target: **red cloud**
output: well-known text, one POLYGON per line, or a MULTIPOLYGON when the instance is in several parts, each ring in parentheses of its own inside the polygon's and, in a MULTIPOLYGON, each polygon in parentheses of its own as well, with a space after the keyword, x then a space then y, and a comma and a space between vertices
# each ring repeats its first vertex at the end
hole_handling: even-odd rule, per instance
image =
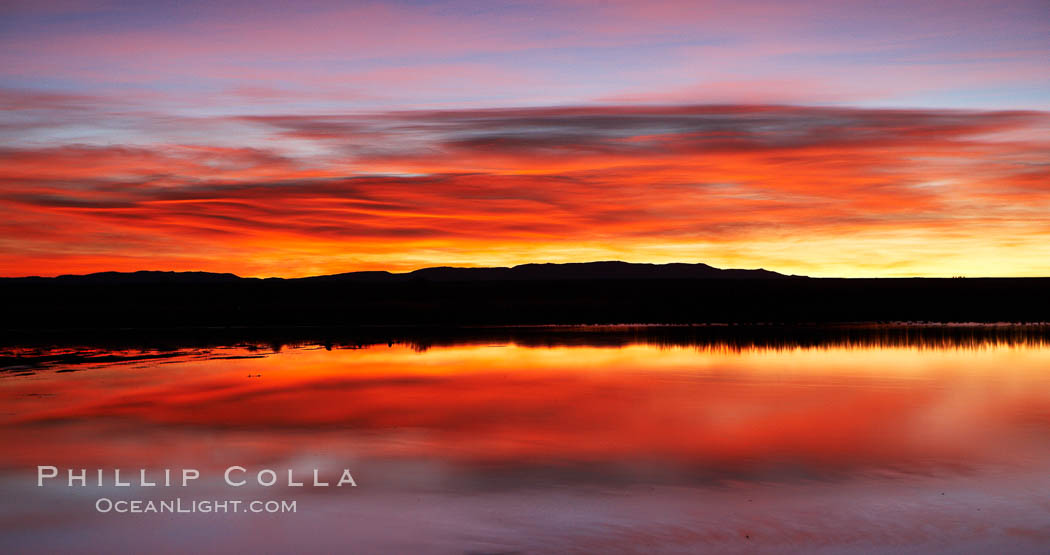
MULTIPOLYGON (((746 264, 803 273, 853 260, 851 252, 833 252, 850 236, 859 252, 885 255, 884 269, 912 268, 916 273, 941 273, 947 263, 922 258, 943 257, 966 245, 1017 253, 1016 264, 1029 264, 1046 232, 1047 180, 1048 145, 1034 134, 1048 119, 1040 112, 987 112, 724 105, 717 106, 586 107, 401 112, 355 115, 250 117, 235 120, 273 138, 272 148, 235 148, 196 144, 140 146, 30 148, 0 150, 5 261, 0 271, 8 275, 158 268, 222 270, 252 275, 326 273, 365 268, 408 268, 443 263, 503 263, 600 258, 712 260, 693 251, 698 245, 717 246, 714 262, 732 252, 746 264), (756 250, 754 244, 774 245, 775 254, 756 250), (282 141, 296 141, 298 150, 282 147, 282 141), (791 238, 813 241, 808 247, 791 238)), ((1037 272, 1019 265, 1007 273, 1037 272)))

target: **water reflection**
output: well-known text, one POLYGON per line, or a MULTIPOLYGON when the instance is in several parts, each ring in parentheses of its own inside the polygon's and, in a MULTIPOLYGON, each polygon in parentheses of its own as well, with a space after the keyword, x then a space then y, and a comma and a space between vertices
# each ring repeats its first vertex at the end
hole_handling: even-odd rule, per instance
MULTIPOLYGON (((156 350, 124 350, 23 347, 6 352, 9 370, 1 381, 0 441, 9 446, 0 457, 5 498, 19 497, 19 507, 5 507, 3 526, 28 547, 65 547, 62 522, 23 529, 25 521, 62 510, 117 534, 119 521, 102 519, 61 490, 35 491, 29 471, 39 464, 78 468, 197 468, 207 475, 235 463, 251 468, 353 469, 361 487, 353 493, 281 489, 274 495, 301 497, 312 512, 287 519, 339 520, 349 511, 375 511, 329 533, 292 534, 306 550, 333 548, 345 537, 366 538, 369 549, 441 547, 442 551, 501 548, 593 551, 646 540, 660 550, 690 551, 698 545, 721 549, 783 549, 785 545, 865 548, 904 545, 923 550, 955 550, 960 537, 984 546, 1029 548, 1047 540, 1050 505, 1044 501, 1050 460, 1050 352, 1041 327, 886 328, 764 331, 734 336, 730 330, 619 328, 612 329, 494 330, 472 337, 311 342, 156 350), (383 532, 389 520, 419 527, 406 535, 383 532), (718 511, 730 511, 733 526, 762 533, 727 533, 718 511), (577 532, 557 519, 577 521, 577 532), (419 506, 422 495, 437 506, 419 506)), ((161 516, 151 517, 173 533, 186 523, 161 516)), ((230 545, 257 546, 258 537, 246 535, 230 545)), ((222 525, 195 522, 219 535, 222 525)), ((200 486, 223 492, 215 479, 200 486)))
POLYGON ((74 371, 78 365, 96 365, 193 356, 200 358, 260 358, 280 351, 286 346, 297 348, 320 346, 328 350, 365 348, 380 345, 406 345, 420 352, 436 347, 495 344, 511 344, 532 347, 586 346, 599 347, 621 347, 632 345, 671 347, 692 347, 702 350, 739 351, 753 349, 843 348, 864 349, 891 347, 913 347, 925 349, 978 349, 999 346, 1043 347, 1050 344, 1050 324, 890 324, 873 324, 796 326, 660 325, 467 327, 463 328, 286 328, 271 330, 226 328, 158 331, 130 330, 100 334, 83 329, 64 338, 57 347, 54 338, 8 336, 0 346, 0 371, 25 373, 58 365, 65 371, 74 371), (241 352, 218 354, 211 350, 239 347, 241 352))

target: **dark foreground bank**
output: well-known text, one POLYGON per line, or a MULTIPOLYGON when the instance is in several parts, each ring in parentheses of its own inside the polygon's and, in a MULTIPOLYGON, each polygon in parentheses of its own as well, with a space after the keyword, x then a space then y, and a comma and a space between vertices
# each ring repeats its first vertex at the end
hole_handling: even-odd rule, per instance
POLYGON ((562 268, 546 266, 525 273, 441 271, 411 276, 373 273, 303 279, 243 279, 227 274, 173 273, 107 274, 80 277, 0 279, 0 295, 4 308, 3 328, 9 333, 36 330, 94 330, 132 328, 350 326, 436 326, 635 323, 820 324, 850 322, 1044 322, 1050 320, 1050 278, 888 279, 831 279, 784 276, 770 272, 740 274, 699 265, 657 266, 616 265, 607 267, 562 268))

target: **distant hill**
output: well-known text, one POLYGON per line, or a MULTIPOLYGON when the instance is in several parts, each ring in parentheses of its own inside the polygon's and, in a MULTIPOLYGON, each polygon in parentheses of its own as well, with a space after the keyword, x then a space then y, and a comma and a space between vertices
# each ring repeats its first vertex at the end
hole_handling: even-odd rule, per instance
POLYGON ((404 326, 436 327, 571 324, 796 324, 909 321, 946 322, 1050 322, 1050 278, 939 278, 849 279, 789 276, 765 270, 723 270, 703 264, 632 264, 619 261, 570 264, 529 264, 507 268, 429 268, 406 273, 362 272, 294 279, 241 278, 231 274, 162 272, 106 273, 72 276, 0 279, 0 300, 5 316, 0 322, 0 341, 16 342, 30 331, 47 338, 56 329, 72 337, 109 330, 196 329, 206 335, 221 327, 286 329, 291 327, 404 326))
MULTIPOLYGON (((292 279, 286 280, 302 282, 395 283, 418 281, 450 282, 501 281, 538 281, 634 279, 762 279, 794 277, 763 269, 719 269, 703 263, 691 264, 682 263, 660 264, 630 263, 615 261, 555 264, 526 264, 510 267, 473 268, 451 267, 432 267, 405 273, 394 273, 382 271, 365 271, 292 279)), ((242 278, 230 273, 139 271, 130 273, 116 272, 103 272, 84 275, 64 275, 52 278, 31 277, 25 278, 4 278, 8 281, 17 280, 108 284, 145 284, 184 283, 188 284, 229 283, 258 278, 242 278)))
POLYGON ((512 267, 467 268, 457 267, 435 267, 397 274, 386 272, 355 272, 298 279, 311 280, 365 282, 392 282, 422 280, 440 282, 560 280, 650 279, 705 279, 709 278, 758 279, 794 277, 762 269, 719 269, 703 263, 691 264, 681 263, 661 264, 631 263, 616 261, 600 261, 602 262, 525 264, 512 267))
POLYGON ((193 271, 187 272, 155 271, 117 272, 110 271, 80 275, 62 275, 50 278, 37 276, 18 278, 0 278, 1 282, 37 282, 103 284, 191 284, 230 283, 237 282, 243 279, 231 273, 217 273, 193 271))

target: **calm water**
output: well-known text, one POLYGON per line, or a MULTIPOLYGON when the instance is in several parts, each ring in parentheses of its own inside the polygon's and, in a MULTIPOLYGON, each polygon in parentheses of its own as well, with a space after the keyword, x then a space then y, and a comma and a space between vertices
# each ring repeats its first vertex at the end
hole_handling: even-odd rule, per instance
POLYGON ((317 344, 140 350, 66 348, 6 350, 8 370, 0 375, 0 552, 135 550, 192 551, 521 552, 873 552, 1044 552, 1050 549, 1050 344, 1032 335, 995 333, 959 340, 918 332, 840 336, 833 340, 659 340, 605 330, 537 333, 524 340, 490 337, 440 342, 361 345, 317 344), (295 500, 296 513, 98 513, 97 499, 169 500, 295 500), (185 487, 139 487, 139 468, 155 479, 166 469, 197 468, 202 476, 185 487), (246 486, 226 486, 222 472, 233 464, 245 468, 246 486), (56 466, 61 475, 37 488, 37 465, 56 466), (260 469, 275 469, 278 485, 263 488, 252 479, 260 469), (68 468, 88 470, 87 487, 66 484, 68 468), (136 483, 128 488, 111 484, 114 467, 136 483), (333 487, 346 467, 358 486, 333 487), (310 487, 313 468, 331 487, 310 487), (287 469, 307 486, 288 487, 287 469), (105 469, 104 487, 96 486, 96 469, 105 469))

